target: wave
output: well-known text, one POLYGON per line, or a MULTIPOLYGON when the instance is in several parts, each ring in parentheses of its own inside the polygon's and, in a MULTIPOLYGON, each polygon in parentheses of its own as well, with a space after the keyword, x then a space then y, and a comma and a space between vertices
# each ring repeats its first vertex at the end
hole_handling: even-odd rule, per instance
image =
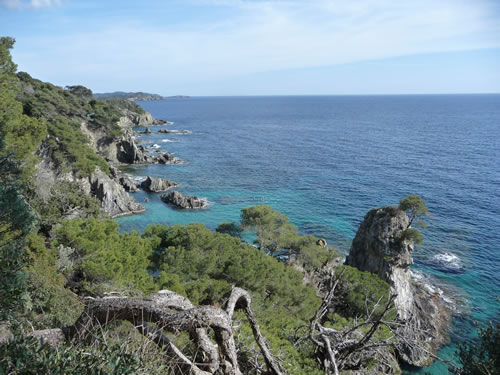
POLYGON ((168 139, 162 139, 161 142, 164 143, 172 143, 177 142, 179 141, 168 139))
POLYGON ((429 276, 420 271, 414 270, 410 270, 409 272, 412 279, 422 286, 425 290, 431 294, 438 294, 443 301, 450 307, 454 310, 456 309, 456 305, 455 301, 451 298, 439 287, 435 283, 429 276))
POLYGON ((153 148, 157 149, 161 147, 161 146, 157 144, 154 144, 148 147, 153 148))
POLYGON ((457 272, 458 271, 463 271, 464 266, 459 256, 449 252, 445 252, 443 253, 437 254, 432 257, 432 261, 445 268, 446 269, 457 272))

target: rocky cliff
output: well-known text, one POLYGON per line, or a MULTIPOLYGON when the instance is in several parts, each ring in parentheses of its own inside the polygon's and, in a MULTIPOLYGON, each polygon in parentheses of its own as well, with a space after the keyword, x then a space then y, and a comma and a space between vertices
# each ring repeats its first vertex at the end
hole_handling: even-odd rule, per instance
MULTIPOLYGON (((146 211, 143 205, 137 203, 133 197, 129 195, 120 182, 120 177, 118 171, 112 167, 109 176, 98 168, 88 177, 80 177, 71 171, 57 164, 54 160, 51 149, 45 141, 37 153, 40 160, 36 167, 34 177, 36 194, 41 200, 46 201, 51 197, 52 188, 63 181, 74 183, 82 193, 97 198, 101 203, 101 207, 106 213, 112 217, 117 217, 146 211)), ((71 216, 67 216, 68 218, 75 217, 79 217, 78 211, 72 210, 71 216)))
POLYGON ((392 293, 397 295, 395 302, 399 320, 404 323, 399 333, 401 337, 405 337, 414 342, 418 342, 418 345, 410 345, 404 340, 400 340, 397 348, 399 357, 405 362, 417 366, 423 366, 433 362, 430 353, 446 341, 445 333, 449 320, 449 312, 440 296, 430 292, 420 284, 412 280, 409 270, 413 260, 411 254, 414 248, 413 241, 401 240, 401 232, 408 228, 409 219, 405 212, 394 206, 369 210, 357 232, 345 263, 360 270, 375 273, 381 278, 389 283, 392 293))

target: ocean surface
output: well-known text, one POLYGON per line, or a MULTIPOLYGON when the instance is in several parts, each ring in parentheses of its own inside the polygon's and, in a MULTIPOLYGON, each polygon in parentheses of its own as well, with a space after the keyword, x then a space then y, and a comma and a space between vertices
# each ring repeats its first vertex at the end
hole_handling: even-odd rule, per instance
MULTIPOLYGON (((182 224, 200 221, 213 229, 222 221, 239 221, 240 209, 263 202, 289 216, 302 232, 322 237, 346 255, 359 224, 369 209, 394 204, 409 194, 420 194, 428 204, 431 215, 428 228, 422 231, 426 240, 413 253, 415 264, 412 269, 416 277, 435 283, 437 292, 444 294, 454 312, 450 344, 438 353, 445 358, 452 358, 457 343, 469 339, 473 331, 473 320, 483 324, 497 316, 500 292, 500 95, 410 95, 404 96, 202 97, 139 103, 155 117, 174 122, 174 125, 150 127, 154 132, 161 128, 190 130, 190 134, 154 134, 137 137, 145 146, 171 152, 186 162, 180 165, 158 165, 129 168, 125 171, 138 179, 147 175, 168 178, 181 184, 180 192, 205 198, 211 203, 207 210, 187 212, 172 209, 159 200, 159 194, 136 193, 135 197, 140 203, 148 196, 147 213, 116 219, 123 230, 142 230, 150 223, 182 224)), ((425 370, 435 374, 446 374, 445 366, 438 363, 425 370)))

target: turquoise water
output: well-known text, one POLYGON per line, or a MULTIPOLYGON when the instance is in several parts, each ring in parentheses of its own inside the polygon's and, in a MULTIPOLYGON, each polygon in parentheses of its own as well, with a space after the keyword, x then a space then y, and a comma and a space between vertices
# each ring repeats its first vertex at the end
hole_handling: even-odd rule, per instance
MULTIPOLYGON (((157 118, 173 121, 174 125, 151 128, 188 129, 192 134, 152 134, 138 138, 147 146, 154 144, 186 161, 181 165, 159 165, 128 168, 127 172, 138 178, 148 175, 169 178, 181 184, 181 192, 206 198, 211 203, 207 210, 187 212, 172 209, 159 200, 159 194, 135 193, 136 199, 141 202, 148 196, 147 213, 118 219, 122 230, 142 230, 150 223, 180 223, 201 222, 212 228, 222 221, 238 221, 241 208, 264 202, 288 215, 301 231, 323 237, 345 254, 365 213, 372 208, 396 203, 408 194, 417 193, 426 200, 433 218, 424 233, 425 241, 414 253, 416 275, 436 283, 449 299, 455 315, 451 334, 452 344, 439 352, 443 357, 452 358, 456 343, 468 339, 473 332, 472 321, 484 322, 495 317, 499 307, 497 297, 500 293, 500 233, 500 95, 423 95, 417 96, 219 97, 204 97, 139 103, 157 118)), ((442 365, 436 364, 430 370, 435 374, 447 373, 442 365)))

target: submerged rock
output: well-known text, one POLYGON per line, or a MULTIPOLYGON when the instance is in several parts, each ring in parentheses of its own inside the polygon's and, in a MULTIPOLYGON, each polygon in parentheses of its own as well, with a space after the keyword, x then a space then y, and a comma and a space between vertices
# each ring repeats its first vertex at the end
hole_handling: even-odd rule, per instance
POLYGON ((395 302, 399 320, 405 323, 401 328, 400 335, 420 342, 420 347, 410 346, 401 340, 397 347, 398 355, 406 363, 416 366, 425 366, 432 362, 432 358, 427 351, 433 351, 446 342, 446 332, 449 322, 450 314, 441 297, 433 294, 411 279, 409 269, 413 261, 411 254, 414 248, 413 241, 401 241, 401 232, 408 228, 409 220, 405 212, 400 210, 396 205, 382 208, 370 210, 366 215, 357 232, 345 263, 362 271, 374 272, 382 279, 388 282, 391 288, 391 292, 397 295, 395 302))
POLYGON ((157 132, 159 133, 170 134, 189 134, 190 132, 191 131, 180 129, 182 130, 170 129, 161 129, 157 132))
POLYGON ((160 197, 164 202, 172 205, 178 208, 187 209, 199 209, 207 207, 207 202, 203 199, 193 196, 186 196, 176 191, 174 191, 169 193, 165 194, 160 197))
POLYGON ((179 186, 178 184, 168 179, 162 178, 156 178, 148 176, 141 184, 141 186, 145 191, 152 192, 161 192, 179 186))

